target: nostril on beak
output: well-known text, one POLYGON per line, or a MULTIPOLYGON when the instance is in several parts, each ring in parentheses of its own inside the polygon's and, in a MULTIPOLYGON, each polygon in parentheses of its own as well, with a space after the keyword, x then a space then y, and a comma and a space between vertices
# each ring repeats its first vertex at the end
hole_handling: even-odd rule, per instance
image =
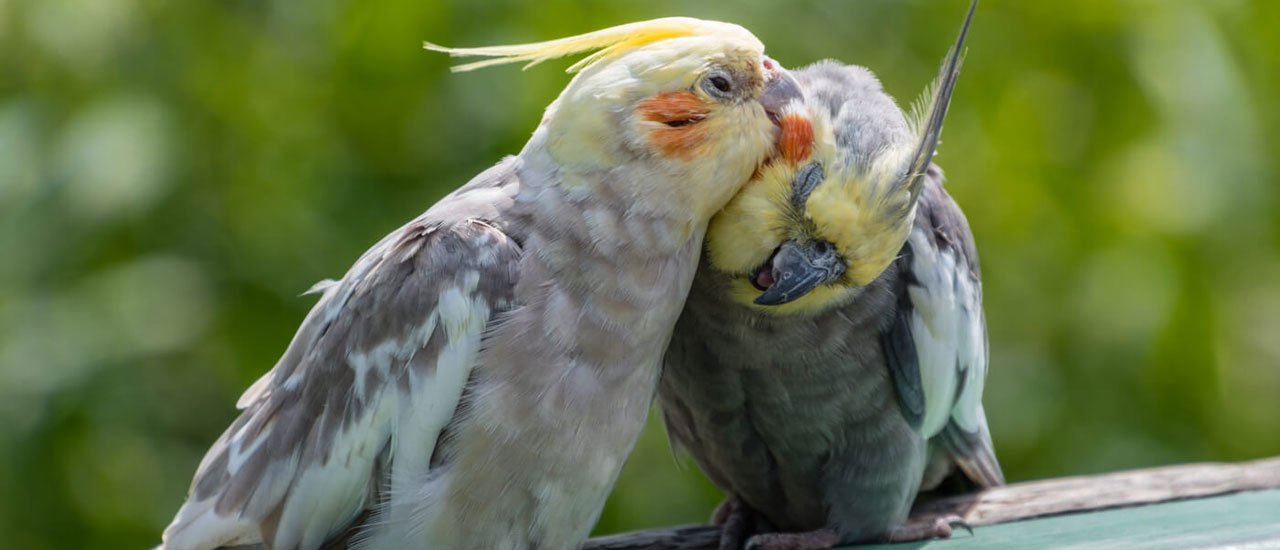
POLYGON ((802 99, 803 95, 799 84, 788 70, 766 58, 764 66, 768 74, 759 102, 774 123, 779 124, 782 112, 790 102, 802 99))

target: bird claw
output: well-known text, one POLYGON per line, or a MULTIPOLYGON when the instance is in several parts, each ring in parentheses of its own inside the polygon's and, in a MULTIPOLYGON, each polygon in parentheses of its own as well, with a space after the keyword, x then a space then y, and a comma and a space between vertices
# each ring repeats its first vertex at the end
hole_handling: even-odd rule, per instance
POLYGON ((964 528, 970 535, 974 534, 972 528, 962 517, 954 514, 922 520, 910 521, 892 530, 888 537, 889 542, 905 542, 925 540, 937 538, 950 538, 953 533, 953 527, 964 528))
POLYGON ((973 536, 974 532, 973 528, 969 523, 959 516, 948 516, 945 518, 948 522, 949 526, 953 528, 958 527, 964 529, 969 536, 973 536))

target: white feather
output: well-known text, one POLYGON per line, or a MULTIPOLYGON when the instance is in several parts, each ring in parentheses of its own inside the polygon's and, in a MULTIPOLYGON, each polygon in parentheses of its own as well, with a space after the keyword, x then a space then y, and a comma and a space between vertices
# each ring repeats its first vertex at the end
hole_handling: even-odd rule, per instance
POLYGON ((236 406, 237 410, 243 410, 256 401, 266 396, 269 391, 269 387, 274 376, 274 368, 263 375, 244 391, 237 401, 236 406))
POLYGON ((959 335, 958 366, 965 379, 964 389, 957 398, 952 413, 952 418, 963 429, 972 433, 980 431, 980 425, 986 422, 982 407, 982 398, 988 366, 988 361, 985 334, 985 327, 980 306, 980 298, 981 288, 969 277, 958 277, 956 289, 959 296, 959 303, 977 306, 966 311, 961 311, 961 334, 959 335))
POLYGON ((375 460, 388 434, 389 420, 395 408, 396 398, 386 398, 397 391, 393 387, 385 387, 383 399, 375 399, 376 407, 368 412, 357 422, 351 424, 334 439, 328 460, 322 464, 314 462, 299 472, 284 506, 273 547, 278 548, 318 548, 328 538, 345 528, 366 507, 375 460))
MULTIPOLYGON (((429 460, 441 430, 451 421, 470 374, 490 309, 482 298, 474 296, 480 274, 470 272, 463 277, 463 286, 448 288, 439 295, 438 308, 404 338, 383 341, 366 352, 348 354, 347 366, 355 371, 355 395, 364 396, 369 372, 376 372, 385 385, 376 389, 362 417, 336 434, 325 463, 313 462, 298 470, 299 451, 274 463, 245 509, 269 506, 284 498, 273 548, 315 548, 344 528, 367 507, 376 462, 387 440, 393 440, 392 456, 412 457, 391 465, 391 510, 406 512, 373 527, 372 536, 386 530, 391 540, 406 541, 414 524, 411 511, 422 508, 417 494, 428 475, 429 460), (410 382, 407 396, 389 376, 393 363, 401 364, 417 360, 424 367, 407 369, 410 382), (427 343, 438 328, 442 329, 448 342, 438 357, 414 357, 427 343)), ((185 503, 174 522, 176 536, 167 540, 165 548, 196 549, 261 542, 257 523, 214 513, 215 498, 185 503)), ((229 435, 227 471, 234 475, 254 453, 259 452, 273 427, 269 426, 247 446, 243 444, 244 431, 229 435)), ((242 400, 244 406, 263 396, 271 377, 270 373, 248 390, 242 400)), ((301 370, 283 385, 302 383, 301 370)))
POLYGON ((245 431, 251 427, 252 423, 246 423, 232 437, 228 446, 227 472, 232 475, 239 471, 245 461, 257 451, 269 438, 272 426, 268 425, 263 428, 261 436, 254 439, 254 441, 246 447, 243 442, 245 431))
POLYGON ((429 461, 441 432, 453 418, 475 362, 484 328, 488 320, 490 308, 484 299, 473 295, 480 275, 469 272, 464 278, 463 287, 446 289, 440 294, 437 312, 448 342, 438 357, 434 358, 434 369, 409 369, 410 391, 399 407, 393 451, 393 456, 409 458, 393 462, 388 496, 366 537, 354 543, 352 547, 366 549, 425 547, 427 543, 421 530, 423 519, 433 501, 430 465, 429 461))
POLYGON ((261 543, 257 523, 235 517, 220 516, 214 512, 214 498, 201 501, 187 501, 181 508, 172 523, 170 530, 177 526, 184 526, 172 536, 167 536, 160 548, 166 550, 203 550, 225 546, 256 544, 261 543))
POLYGON ((912 250, 912 270, 919 283, 908 288, 914 311, 911 317, 912 337, 915 343, 922 387, 925 399, 925 413, 920 430, 927 439, 939 433, 950 419, 958 378, 958 363, 965 320, 955 292, 957 274, 955 254, 948 250, 938 250, 922 230, 912 230, 909 240, 912 250))

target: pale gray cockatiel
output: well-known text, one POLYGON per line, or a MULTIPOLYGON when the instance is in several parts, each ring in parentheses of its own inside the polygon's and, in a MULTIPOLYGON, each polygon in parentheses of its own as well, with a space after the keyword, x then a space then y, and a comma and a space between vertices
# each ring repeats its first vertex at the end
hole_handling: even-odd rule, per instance
POLYGON ((737 25, 671 17, 539 44, 444 51, 494 57, 469 67, 513 61, 533 63, 582 51, 599 50, 573 67, 581 70, 551 105, 524 150, 479 175, 368 250, 341 280, 328 284, 277 365, 245 393, 237 405, 244 410, 203 458, 186 502, 164 534, 164 548, 188 550, 243 545, 283 549, 349 546, 360 548, 573 549, 585 539, 640 430, 656 386, 661 359, 695 271, 707 222, 773 151, 781 107, 800 95, 787 71, 763 55, 763 44, 737 25))
POLYGON ((784 161, 767 166, 710 224, 706 255, 668 350, 659 396, 672 443, 688 450, 714 483, 727 493, 723 545, 733 549, 751 532, 790 532, 756 535, 748 545, 760 548, 823 548, 840 542, 943 536, 951 531, 945 522, 907 528, 902 525, 918 491, 935 486, 954 466, 979 487, 1003 484, 1003 476, 992 446, 981 401, 988 360, 977 253, 964 215, 943 189, 941 171, 930 164, 955 80, 968 17, 956 45, 944 63, 942 75, 911 117, 905 116, 868 69, 824 61, 795 73, 806 97, 803 109, 813 122, 812 143, 783 140, 784 161))

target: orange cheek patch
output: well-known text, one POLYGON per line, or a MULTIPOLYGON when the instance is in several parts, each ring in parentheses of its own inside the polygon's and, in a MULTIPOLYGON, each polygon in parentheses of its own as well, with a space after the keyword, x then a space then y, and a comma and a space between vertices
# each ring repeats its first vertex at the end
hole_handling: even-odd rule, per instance
POLYGON ((812 153, 814 142, 814 132, 811 122, 804 116, 793 113, 782 117, 780 121, 779 152, 786 161, 793 164, 798 164, 808 159, 812 153))
POLYGON ((650 133, 650 141, 664 156, 688 160, 706 154, 707 133, 697 126, 686 126, 673 128, 661 128, 654 130, 650 133))
POLYGON ((697 123, 705 119, 710 111, 706 103, 690 91, 665 92, 638 103, 637 112, 642 119, 663 125, 650 132, 650 140, 657 150, 666 156, 689 159, 701 154, 701 150, 707 141, 707 134, 697 123))
POLYGON ((709 112, 708 106, 692 92, 686 91, 665 92, 639 102, 638 110, 642 118, 646 120, 671 125, 689 125, 705 118, 709 112))

